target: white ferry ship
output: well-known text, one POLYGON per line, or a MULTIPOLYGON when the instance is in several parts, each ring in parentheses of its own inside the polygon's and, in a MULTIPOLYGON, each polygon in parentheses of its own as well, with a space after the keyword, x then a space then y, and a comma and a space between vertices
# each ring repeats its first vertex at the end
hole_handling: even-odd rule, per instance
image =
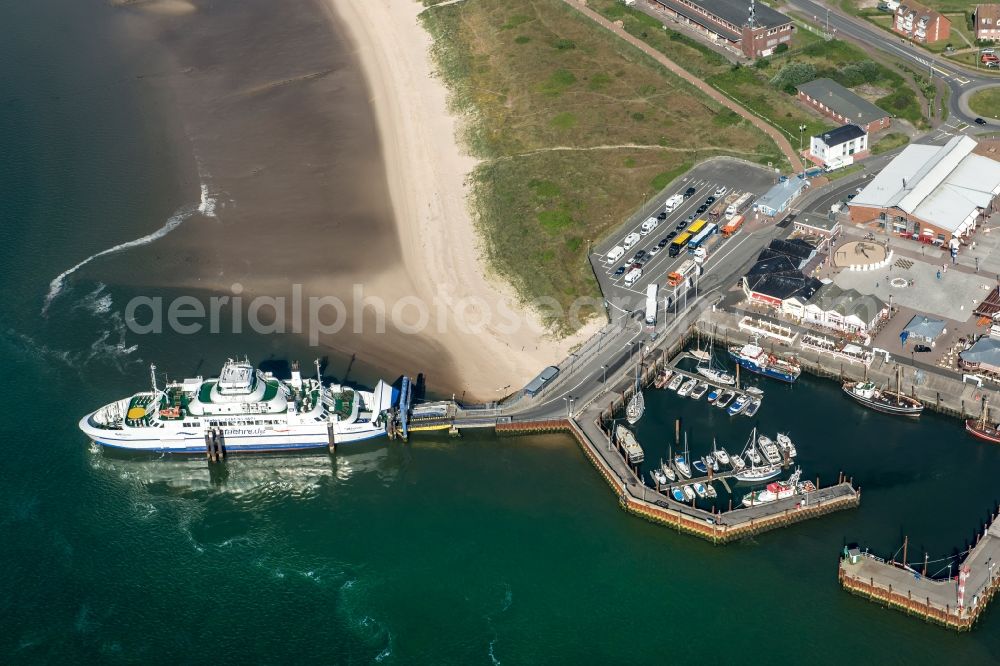
POLYGON ((157 387, 155 366, 151 367, 152 389, 111 403, 84 417, 79 424, 80 429, 97 444, 114 448, 154 452, 203 453, 217 442, 226 453, 284 451, 322 448, 383 436, 400 423, 405 431, 410 399, 410 382, 404 376, 399 390, 380 379, 373 392, 361 391, 337 385, 323 386, 316 361, 316 378, 303 378, 297 364, 293 364, 291 379, 286 381, 254 368, 249 362, 229 359, 224 365, 217 379, 197 377, 169 383, 162 390, 157 387))

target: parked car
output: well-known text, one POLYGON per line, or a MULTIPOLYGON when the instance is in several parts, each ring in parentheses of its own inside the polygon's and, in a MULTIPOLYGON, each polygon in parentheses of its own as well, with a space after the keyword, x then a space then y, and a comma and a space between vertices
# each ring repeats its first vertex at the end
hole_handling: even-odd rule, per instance
POLYGON ((650 257, 654 256, 660 252, 663 246, 659 245, 658 245, 651 247, 649 250, 648 256, 650 257))
POLYGON ((669 236, 660 240, 657 246, 658 247, 662 249, 664 247, 669 243, 669 236))
POLYGON ((623 266, 620 266, 615 270, 614 275, 616 277, 620 276, 624 274, 626 269, 626 266, 622 265, 623 266))
POLYGON ((678 232, 676 231, 671 231, 667 236, 666 240, 669 242, 671 240, 677 236, 678 232))
POLYGON ((856 196, 856 193, 850 193, 852 194, 848 194, 847 199, 848 201, 852 201, 856 196))
POLYGON ((725 195, 728 190, 728 188, 724 186, 720 186, 720 187, 716 189, 714 197, 720 197, 724 195, 725 195))
POLYGON ((635 254, 633 258, 633 261, 637 261, 641 259, 641 258, 645 256, 646 252, 645 250, 640 250, 635 253, 635 254))
POLYGON ((914 348, 914 352, 932 352, 932 347, 922 344, 917 344, 914 348))
POLYGON ((698 208, 696 212, 697 214, 701 214, 705 212, 708 208, 708 205, 703 204, 698 208))
POLYGON ((686 227, 688 223, 686 220, 683 220, 677 223, 676 231, 678 231, 682 230, 686 227))
POLYGON ((982 118, 981 117, 977 117, 976 119, 975 117, 975 123, 981 125, 986 125, 986 121, 982 118))
POLYGON ((985 62, 985 67, 988 68, 1000 68, 1000 61, 990 61, 986 63, 985 62))
POLYGON ((695 194, 697 190, 696 187, 689 187, 684 193, 684 197, 685 199, 689 198, 694 194, 695 194))
POLYGON ((632 263, 630 267, 632 269, 638 269, 642 268, 643 264, 641 262, 635 261, 637 262, 632 263))
POLYGON ((713 196, 708 196, 705 202, 705 205, 709 205, 709 206, 715 202, 717 197, 713 196))
POLYGON ((665 220, 667 218, 667 214, 666 212, 662 212, 657 215, 657 219, 661 221, 665 220))

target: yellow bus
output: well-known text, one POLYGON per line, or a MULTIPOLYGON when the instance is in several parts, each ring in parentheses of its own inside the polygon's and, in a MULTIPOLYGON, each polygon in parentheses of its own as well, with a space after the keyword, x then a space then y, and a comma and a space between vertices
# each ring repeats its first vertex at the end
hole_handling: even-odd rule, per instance
POLYGON ((689 231, 684 231, 675 238, 671 243, 667 254, 672 257, 676 257, 693 236, 689 231))
POLYGON ((706 220, 702 219, 698 219, 691 224, 686 230, 689 233, 693 236, 697 235, 707 224, 706 220))

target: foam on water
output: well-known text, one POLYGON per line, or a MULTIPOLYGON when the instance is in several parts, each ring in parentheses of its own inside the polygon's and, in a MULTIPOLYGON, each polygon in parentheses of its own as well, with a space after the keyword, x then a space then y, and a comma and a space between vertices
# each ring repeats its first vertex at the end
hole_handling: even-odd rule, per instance
POLYGON ((42 308, 42 315, 47 314, 48 309, 53 300, 62 292, 67 278, 84 266, 98 258, 153 243, 167 235, 196 213, 206 217, 216 217, 216 209, 217 199, 210 193, 208 185, 203 181, 201 185, 201 196, 198 204, 183 207, 174 213, 161 228, 145 236, 119 244, 94 254, 61 273, 52 280, 42 308))

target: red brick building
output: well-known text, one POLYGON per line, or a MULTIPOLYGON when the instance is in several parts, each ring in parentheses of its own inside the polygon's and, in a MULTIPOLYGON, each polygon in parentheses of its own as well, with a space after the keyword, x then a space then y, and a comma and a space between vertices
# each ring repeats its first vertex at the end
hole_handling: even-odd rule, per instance
POLYGON ((1000 4, 983 4, 977 6, 974 13, 975 37, 978 40, 996 41, 1000 40, 1000 4))
POLYGON ((938 12, 914 2, 906 2, 897 8, 893 17, 892 30, 916 42, 927 43, 945 40, 950 37, 950 20, 938 12))
POLYGON ((738 49, 748 58, 757 58, 771 55, 780 44, 789 42, 794 31, 792 20, 787 16, 761 3, 755 3, 753 25, 750 24, 750 0, 646 0, 651 7, 706 34, 713 41, 724 42, 738 49))
POLYGON ((798 99, 803 103, 813 108, 822 114, 840 123, 857 125, 871 134, 891 126, 891 119, 888 113, 831 79, 821 78, 798 86, 798 99))

